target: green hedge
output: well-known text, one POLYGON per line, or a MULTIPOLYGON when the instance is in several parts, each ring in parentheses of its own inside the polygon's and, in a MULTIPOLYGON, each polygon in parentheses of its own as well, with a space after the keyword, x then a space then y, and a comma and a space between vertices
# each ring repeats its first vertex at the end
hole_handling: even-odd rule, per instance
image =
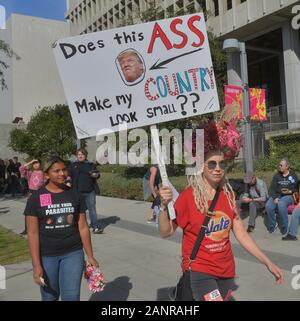
MULTIPOLYGON (((125 178, 122 174, 110 173, 103 173, 99 182, 101 196, 105 196, 109 197, 126 199, 137 200, 143 201, 143 178, 125 178)), ((179 193, 186 188, 187 184, 187 180, 186 176, 179 176, 177 177, 170 177, 170 180, 179 193)), ((269 187, 273 176, 276 172, 268 172, 264 171, 262 172, 257 172, 257 176, 263 179, 269 187)), ((235 178, 239 179, 243 178, 244 173, 240 172, 233 173, 229 173, 227 178, 235 178)))
POLYGON ((263 171, 270 171, 277 170, 279 161, 283 158, 287 158, 290 160, 293 170, 300 173, 300 133, 289 133, 291 134, 282 135, 269 138, 269 158, 261 159, 255 162, 255 166, 256 170, 263 171))
MULTIPOLYGON (((149 166, 139 167, 132 167, 117 165, 102 165, 100 169, 102 176, 100 183, 101 196, 138 200, 143 200, 143 177, 149 166)), ((288 158, 291 162, 293 171, 300 173, 300 134, 295 134, 294 133, 269 138, 270 153, 269 158, 260 159, 255 161, 254 164, 255 171, 258 177, 263 178, 269 187, 273 176, 276 172, 278 167, 278 162, 283 158, 288 158)), ((176 165, 168 168, 167 171, 171 177, 170 180, 179 192, 183 190, 187 184, 186 176, 184 176, 184 165, 176 165)), ((227 176, 230 178, 243 178, 244 164, 245 163, 236 161, 229 167, 227 176)))
POLYGON ((101 196, 105 196, 119 198, 138 200, 143 200, 143 193, 142 178, 134 178, 128 179, 124 178, 121 174, 109 173, 102 173, 101 178, 99 183, 100 185, 100 192, 101 196))
MULTIPOLYGON (((100 191, 100 195, 110 197, 127 199, 136 200, 143 200, 143 176, 136 178, 129 178, 125 177, 121 174, 111 173, 102 173, 101 178, 99 181, 100 191)), ((185 176, 181 176, 179 177, 174 177, 170 178, 172 183, 178 191, 182 191, 186 186, 187 182, 185 176)))

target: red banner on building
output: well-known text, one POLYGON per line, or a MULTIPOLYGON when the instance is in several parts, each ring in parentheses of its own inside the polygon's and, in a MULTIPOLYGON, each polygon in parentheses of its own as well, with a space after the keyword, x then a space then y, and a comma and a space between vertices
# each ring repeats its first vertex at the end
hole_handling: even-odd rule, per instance
MULTIPOLYGON (((236 115, 236 119, 237 118, 241 120, 243 118, 242 107, 242 88, 237 86, 225 85, 224 88, 225 94, 225 98, 226 114, 236 115)), ((229 116, 229 119, 234 117, 229 116)))
MULTIPOLYGON (((250 90, 250 113, 252 121, 267 121, 266 104, 266 93, 264 89, 252 88, 250 90)), ((241 87, 237 86, 225 85, 224 88, 225 96, 226 114, 230 114, 228 113, 239 115, 239 119, 243 119, 243 101, 242 103, 243 98, 242 94, 243 92, 241 87), (232 109, 236 109, 239 108, 239 112, 232 109)))
POLYGON ((250 110, 251 120, 256 121, 265 121, 267 120, 266 101, 266 92, 264 89, 252 88, 250 90, 250 110))

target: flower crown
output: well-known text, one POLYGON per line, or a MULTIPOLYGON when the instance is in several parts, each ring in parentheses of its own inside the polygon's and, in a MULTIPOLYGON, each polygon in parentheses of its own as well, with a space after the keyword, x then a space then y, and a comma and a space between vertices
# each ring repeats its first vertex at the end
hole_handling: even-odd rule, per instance
POLYGON ((239 155, 240 150, 241 146, 241 135, 237 129, 234 122, 228 122, 221 118, 218 122, 212 121, 209 122, 204 129, 204 152, 206 155, 209 151, 216 150, 221 150, 224 154, 226 160, 232 160, 239 155))
MULTIPOLYGON (((209 151, 218 150, 223 152, 226 160, 232 160, 239 155, 242 143, 241 135, 237 128, 238 118, 236 114, 236 109, 233 105, 230 112, 228 112, 228 109, 221 113, 220 117, 215 120, 210 120, 200 123, 195 127, 199 129, 204 129, 204 154, 207 155, 209 151)), ((195 150, 196 142, 196 138, 194 135, 192 142, 193 150, 195 150)))

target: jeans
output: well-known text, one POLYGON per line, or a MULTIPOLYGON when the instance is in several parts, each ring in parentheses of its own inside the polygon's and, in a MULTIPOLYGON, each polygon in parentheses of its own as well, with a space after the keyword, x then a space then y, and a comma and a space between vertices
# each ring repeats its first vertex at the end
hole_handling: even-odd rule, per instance
POLYGON ((269 227, 269 231, 272 232, 274 231, 276 224, 276 214, 275 212, 277 208, 277 210, 279 215, 281 227, 281 234, 286 234, 288 229, 288 206, 292 205, 294 202, 294 200, 292 196, 285 196, 280 198, 279 204, 275 204, 273 198, 271 198, 267 201, 266 208, 267 213, 268 217, 269 227))
POLYGON ((289 230, 289 234, 293 236, 295 236, 297 235, 298 227, 300 223, 300 208, 296 208, 293 212, 291 219, 289 230))
POLYGON ((160 207, 159 206, 155 206, 154 208, 154 212, 155 222, 157 225, 158 223, 160 212, 160 207))
POLYGON ((46 286, 40 287, 41 293, 42 301, 58 301, 60 296, 62 301, 80 301, 80 292, 81 280, 83 272, 84 266, 84 254, 82 249, 75 251, 71 252, 64 255, 51 257, 49 256, 42 256, 42 265, 44 272, 43 278, 44 278, 46 286))
POLYGON ((89 214, 90 221, 92 228, 97 228, 99 224, 98 223, 97 215, 96 210, 96 196, 95 191, 91 191, 93 192, 83 193, 82 194, 84 197, 85 201, 89 214))

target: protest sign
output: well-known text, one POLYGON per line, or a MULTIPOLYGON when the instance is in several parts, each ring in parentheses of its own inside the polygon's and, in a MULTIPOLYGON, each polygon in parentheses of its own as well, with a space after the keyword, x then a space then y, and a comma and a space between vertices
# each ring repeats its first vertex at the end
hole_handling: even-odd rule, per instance
POLYGON ((126 123, 128 129, 140 127, 214 112, 220 110, 214 73, 204 17, 202 13, 190 15, 87 34, 60 40, 54 44, 54 53, 78 138, 81 139, 118 131, 121 123, 126 123))

